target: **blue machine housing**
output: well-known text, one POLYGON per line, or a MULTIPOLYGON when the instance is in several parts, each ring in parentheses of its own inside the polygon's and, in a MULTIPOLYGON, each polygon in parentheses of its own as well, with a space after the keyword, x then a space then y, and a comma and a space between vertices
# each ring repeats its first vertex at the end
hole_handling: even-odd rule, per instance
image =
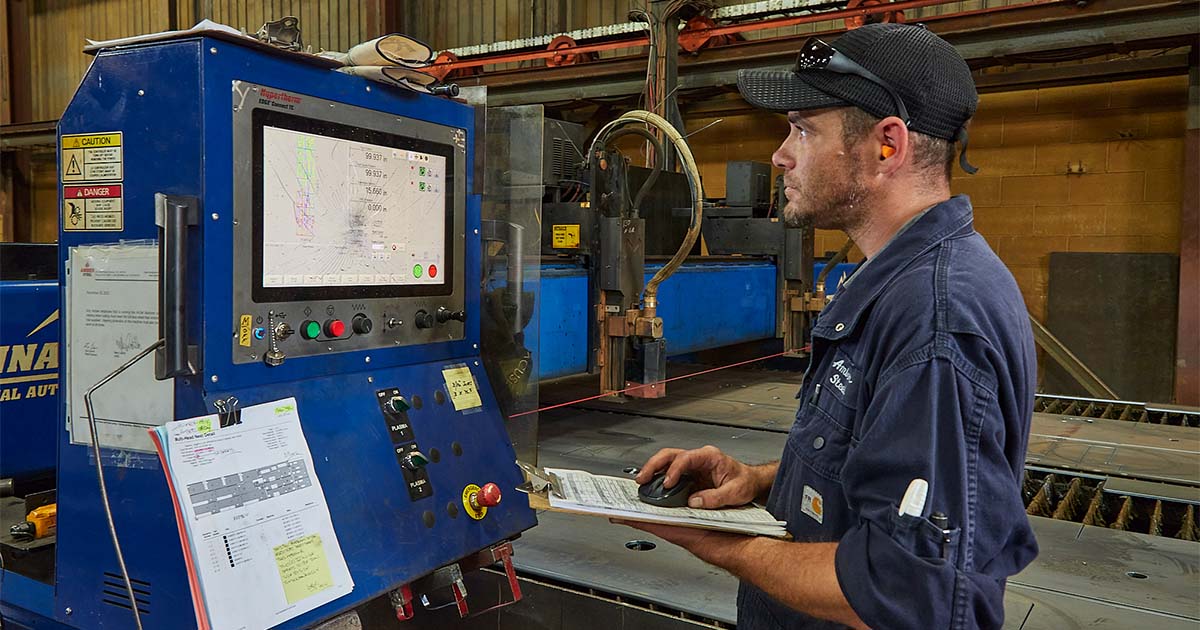
MULTIPOLYGON (((775 337, 777 300, 776 295, 777 273, 775 264, 768 262, 738 262, 734 263, 691 263, 683 265, 660 286, 658 314, 663 318, 668 355, 672 356, 746 342, 775 337)), ((586 373, 589 347, 588 332, 588 289, 587 268, 572 264, 543 264, 540 274, 540 294, 533 320, 539 324, 539 351, 536 362, 539 380, 586 373)), ((646 265, 646 280, 657 271, 660 265, 646 265)))
POLYGON ((20 280, 16 281, 0 281, 0 303, 4 303, 4 313, 0 323, 0 478, 18 478, 53 470, 56 458, 55 441, 57 422, 59 343, 59 290, 57 281, 20 280))
MULTIPOLYGON (((235 395, 243 407, 293 396, 354 584, 354 592, 278 627, 298 629, 353 607, 536 525, 534 513, 510 490, 522 482, 509 438, 479 358, 479 294, 466 290, 466 337, 456 341, 291 359, 275 369, 260 363, 234 364, 229 341, 233 270, 231 84, 236 80, 272 86, 298 93, 465 130, 468 165, 473 164, 473 109, 449 101, 377 84, 274 52, 204 37, 99 52, 59 124, 59 134, 124 132, 124 232, 60 232, 60 260, 76 245, 156 238, 154 193, 195 196, 201 200, 201 237, 190 249, 189 296, 194 307, 188 326, 191 339, 202 340, 203 375, 175 379, 175 419, 213 413, 213 401, 235 395), (434 495, 410 501, 374 392, 394 386, 416 403, 409 414, 417 443, 426 453, 441 452, 427 468, 434 495), (443 366, 465 363, 474 375, 483 403, 482 412, 464 415, 439 402, 443 366), (495 482, 510 496, 479 522, 447 508, 460 503, 464 485, 495 482)), ((55 620, 74 628, 132 628, 132 621, 97 490, 96 472, 88 447, 71 444, 67 431, 58 431, 58 530, 56 582, 52 592, 26 591, 8 614, 55 620)), ((175 516, 163 471, 154 455, 108 450, 102 457, 118 531, 146 630, 196 627, 175 516)), ((465 287, 480 286, 480 241, 468 237, 465 255, 465 287)), ((467 168, 466 234, 478 234, 481 203, 467 168)))

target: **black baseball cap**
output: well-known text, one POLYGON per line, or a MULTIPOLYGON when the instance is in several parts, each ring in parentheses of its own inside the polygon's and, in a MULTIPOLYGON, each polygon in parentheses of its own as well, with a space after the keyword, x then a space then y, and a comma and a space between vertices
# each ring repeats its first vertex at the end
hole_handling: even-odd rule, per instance
MULTIPOLYGON (((970 70, 965 61, 949 43, 920 25, 877 23, 851 30, 830 42, 831 47, 889 86, 902 101, 908 115, 908 127, 913 131, 951 141, 960 141, 966 149, 966 124, 976 111, 978 96, 970 70)), ((796 67, 779 70, 739 70, 738 87, 744 99, 755 107, 777 111, 801 111, 832 107, 853 106, 879 117, 900 116, 896 101, 886 88, 863 76, 824 69, 802 69, 798 59, 796 67)))

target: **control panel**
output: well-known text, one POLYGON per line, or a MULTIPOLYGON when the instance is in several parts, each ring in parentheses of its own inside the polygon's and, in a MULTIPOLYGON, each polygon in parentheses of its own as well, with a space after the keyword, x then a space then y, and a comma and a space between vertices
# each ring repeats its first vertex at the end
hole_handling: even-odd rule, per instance
POLYGON ((234 202, 233 363, 263 362, 276 366, 288 358, 450 341, 464 338, 466 319, 463 278, 466 177, 465 141, 463 130, 244 82, 234 87, 234 202))
MULTIPOLYGON (((124 202, 59 227, 60 268, 73 248, 142 240, 158 242, 157 255, 129 268, 148 275, 157 266, 157 297, 127 286, 130 332, 115 343, 121 351, 92 380, 146 349, 156 350, 97 393, 100 449, 119 449, 121 469, 106 467, 108 506, 96 492, 96 460, 66 432, 84 424, 63 405, 57 407, 58 537, 52 581, 25 598, 37 606, 33 626, 129 628, 137 611, 146 630, 195 629, 205 614, 229 602, 200 599, 189 575, 207 560, 261 583, 264 606, 295 615, 271 626, 279 630, 310 629, 353 609, 406 592, 442 567, 474 561, 482 551, 501 549, 537 521, 527 503, 499 497, 523 481, 505 419, 480 357, 481 194, 472 183, 477 112, 469 105, 336 72, 311 57, 238 41, 195 35, 99 52, 60 121, 59 136, 96 138, 108 173, 121 183, 124 202), (189 546, 190 532, 180 530, 172 490, 147 438, 147 425, 212 415, 235 422, 244 408, 292 400, 311 462, 310 481, 318 481, 336 537, 292 514, 281 514, 272 535, 247 538, 270 564, 235 562, 237 550, 189 546), (336 554, 349 573, 353 587, 331 601, 323 601, 336 554), (125 566, 115 563, 108 523, 116 522, 125 566), (107 584, 109 596, 97 597, 97 587, 107 584)), ((291 460, 268 440, 262 455, 219 451, 210 456, 255 459, 240 471, 291 460)), ((83 343, 63 355, 63 369, 86 375, 83 343)), ((244 523, 206 520, 211 543, 244 523)), ((216 421, 196 424, 217 433, 228 428, 216 421)))
MULTIPOLYGON (((393 387, 377 390, 375 394, 379 412, 386 426, 389 439, 410 500, 416 502, 434 496, 434 483, 429 474, 429 466, 442 462, 443 454, 436 446, 423 449, 420 445, 409 411, 420 415, 425 423, 450 423, 459 413, 443 388, 437 387, 433 393, 433 405, 426 406, 419 393, 403 394, 400 388, 393 387)), ((462 488, 462 510, 473 520, 483 520, 489 507, 494 507, 500 503, 502 494, 500 487, 492 481, 480 480, 483 486, 471 482, 462 488)), ((456 440, 450 443, 450 457, 456 458, 464 456, 462 443, 456 440)), ((452 502, 447 505, 447 513, 452 519, 458 515, 458 505, 452 502)))

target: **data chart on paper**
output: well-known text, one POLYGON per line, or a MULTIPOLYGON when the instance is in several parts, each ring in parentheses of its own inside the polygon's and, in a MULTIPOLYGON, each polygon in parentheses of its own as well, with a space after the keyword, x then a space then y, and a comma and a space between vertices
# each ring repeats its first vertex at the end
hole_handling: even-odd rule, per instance
POLYGON ((309 487, 311 479, 303 460, 292 460, 190 484, 187 488, 193 509, 198 517, 234 508, 240 508, 252 502, 263 501, 309 487))
POLYGON ((349 286, 444 284, 446 195, 446 157, 437 155, 273 127, 264 126, 262 148, 262 279, 264 287, 349 286))

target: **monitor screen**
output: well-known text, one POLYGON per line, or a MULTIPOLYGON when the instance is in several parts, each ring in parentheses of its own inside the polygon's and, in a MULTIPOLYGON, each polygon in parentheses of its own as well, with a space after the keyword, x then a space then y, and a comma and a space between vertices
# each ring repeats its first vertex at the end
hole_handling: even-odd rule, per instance
POLYGON ((451 288, 451 208, 453 178, 449 147, 408 137, 300 117, 262 109, 255 112, 255 244, 255 301, 275 301, 448 294, 451 288))

